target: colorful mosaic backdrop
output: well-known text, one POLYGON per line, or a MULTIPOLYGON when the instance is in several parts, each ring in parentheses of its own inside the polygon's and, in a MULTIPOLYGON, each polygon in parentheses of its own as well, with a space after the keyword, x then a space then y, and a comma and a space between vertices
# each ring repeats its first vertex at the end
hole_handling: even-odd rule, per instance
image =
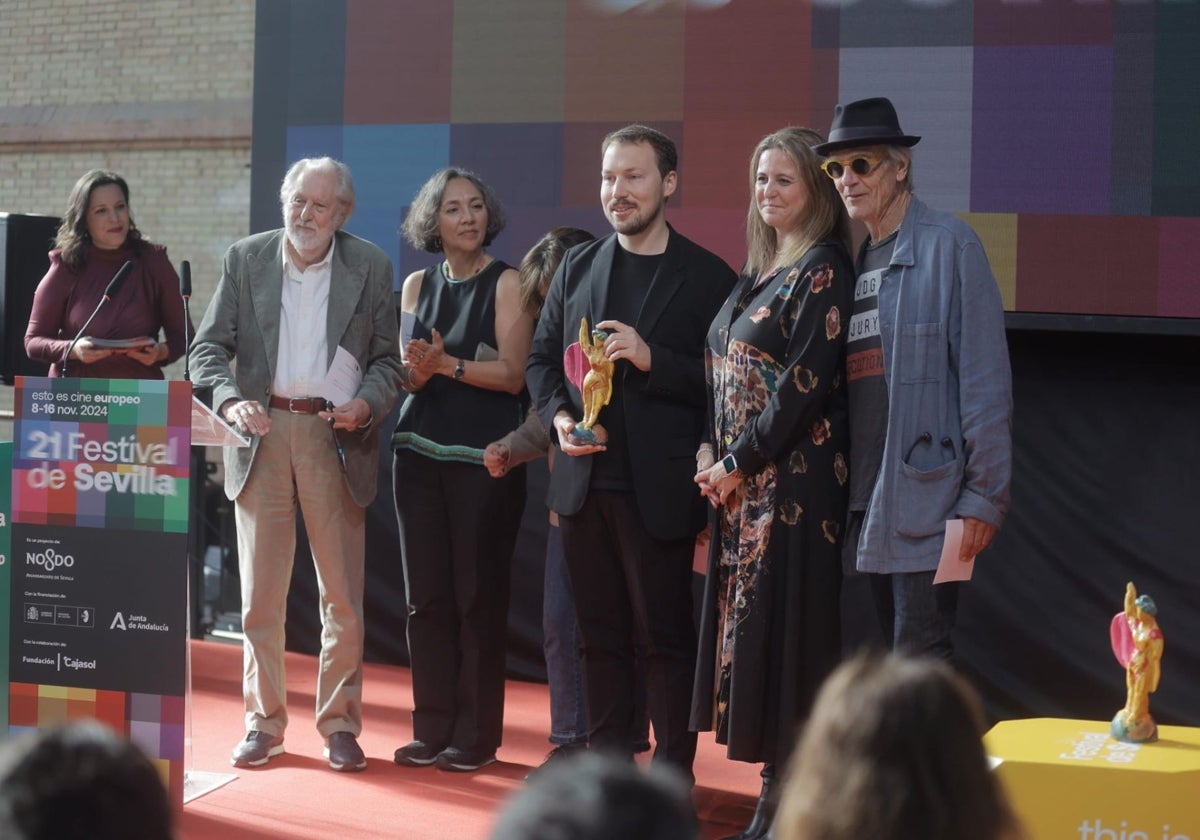
POLYGON ((185 697, 14 682, 9 687, 10 713, 8 734, 15 737, 28 730, 49 728, 73 720, 93 718, 124 734, 144 752, 158 771, 173 803, 182 804, 185 769, 185 697))
POLYGON ((636 120, 664 129, 680 144, 680 186, 668 215, 677 228, 739 266, 743 260, 749 153, 761 135, 790 123, 827 130, 836 102, 883 94, 895 101, 905 131, 923 136, 914 167, 918 195, 935 207, 960 213, 981 233, 1009 311, 1200 318, 1200 290, 1189 247, 1200 241, 1200 168, 1194 162, 1194 140, 1200 133, 1200 6, 1199 0, 1100 2, 973 0, 926 3, 891 0, 810 3, 776 0, 257 0, 252 228, 279 227, 278 183, 289 161, 325 153, 345 160, 355 173, 359 207, 347 228, 383 246, 396 264, 397 279, 434 259, 399 242, 398 227, 417 188, 435 169, 452 164, 474 169, 498 191, 511 220, 491 251, 514 264, 543 231, 571 223, 601 234, 609 230, 598 208, 599 142, 607 131, 636 120))

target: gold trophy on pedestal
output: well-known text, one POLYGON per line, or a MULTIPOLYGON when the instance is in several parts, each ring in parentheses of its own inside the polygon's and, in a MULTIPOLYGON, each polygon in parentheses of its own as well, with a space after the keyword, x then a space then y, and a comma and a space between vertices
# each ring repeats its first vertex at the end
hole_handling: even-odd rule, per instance
POLYGON ((1157 741, 1157 726, 1149 711, 1149 695, 1157 689, 1161 673, 1160 665, 1164 644, 1164 637, 1157 623, 1155 602, 1147 595, 1139 595, 1131 581, 1126 588, 1123 612, 1114 616, 1111 627, 1112 648, 1118 660, 1126 669, 1127 700, 1124 707, 1116 713, 1111 724, 1111 735, 1122 742, 1139 743, 1157 741))
POLYGON ((579 342, 582 353, 589 363, 589 368, 580 387, 584 412, 583 417, 567 436, 571 443, 578 445, 592 445, 603 446, 608 440, 607 431, 597 422, 600 411, 612 400, 614 363, 605 356, 603 344, 608 334, 602 330, 589 330, 588 318, 584 317, 581 321, 579 342))

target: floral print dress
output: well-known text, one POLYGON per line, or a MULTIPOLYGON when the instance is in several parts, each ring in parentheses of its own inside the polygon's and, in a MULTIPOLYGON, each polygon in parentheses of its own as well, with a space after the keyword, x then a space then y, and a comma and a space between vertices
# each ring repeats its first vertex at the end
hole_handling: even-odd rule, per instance
POLYGON ((810 249, 798 262, 760 278, 744 274, 710 328, 708 342, 712 440, 717 459, 732 452, 745 476, 740 489, 716 514, 711 543, 692 716, 693 729, 715 729, 717 742, 727 745, 729 758, 758 762, 785 761, 819 684, 840 659, 840 545, 847 504, 849 437, 845 372, 846 319, 852 314, 853 266, 843 247, 824 242, 810 249))

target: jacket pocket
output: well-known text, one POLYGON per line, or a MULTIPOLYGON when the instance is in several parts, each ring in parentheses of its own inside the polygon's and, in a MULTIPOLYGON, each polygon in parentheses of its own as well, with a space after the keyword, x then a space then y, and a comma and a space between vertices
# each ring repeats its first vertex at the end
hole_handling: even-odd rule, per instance
POLYGON ((942 532, 945 521, 954 514, 962 483, 962 471, 958 460, 952 460, 930 470, 919 470, 906 463, 901 463, 896 483, 897 511, 896 531, 903 536, 919 538, 931 536, 942 532))
POLYGON ((908 384, 940 381, 947 365, 948 350, 944 336, 944 326, 940 323, 903 324, 901 333, 900 368, 900 383, 908 384))

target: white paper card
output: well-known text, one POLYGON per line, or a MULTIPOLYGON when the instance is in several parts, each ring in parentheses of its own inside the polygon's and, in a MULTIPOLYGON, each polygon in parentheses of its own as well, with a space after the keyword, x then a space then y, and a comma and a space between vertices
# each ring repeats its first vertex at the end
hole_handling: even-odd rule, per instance
POLYGON ((416 316, 414 312, 402 311, 400 323, 400 348, 402 353, 406 352, 407 345, 413 338, 416 321, 416 316))
POLYGON ((954 519, 946 521, 945 538, 941 556, 934 580, 934 584, 953 581, 966 581, 971 579, 975 558, 963 562, 959 558, 963 536, 963 519, 954 519))
POLYGON ((335 406, 343 405, 353 399, 357 394, 363 378, 361 368, 356 358, 344 348, 339 345, 333 359, 319 394, 335 406))

